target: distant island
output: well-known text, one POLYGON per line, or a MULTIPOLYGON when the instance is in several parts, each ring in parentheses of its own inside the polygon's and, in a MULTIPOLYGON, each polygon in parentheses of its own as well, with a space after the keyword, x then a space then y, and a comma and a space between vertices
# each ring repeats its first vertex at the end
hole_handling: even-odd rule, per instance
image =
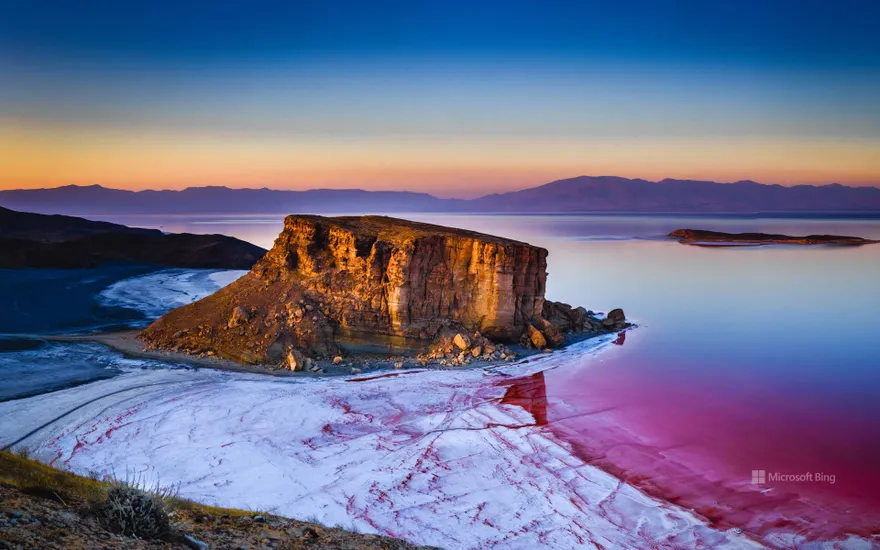
POLYGON ((120 214, 263 214, 449 212, 526 213, 602 212, 657 213, 749 214, 766 213, 880 213, 880 187, 851 187, 837 184, 784 186, 761 184, 753 181, 723 182, 665 179, 657 182, 611 176, 581 176, 557 181, 524 190, 493 194, 473 199, 442 199, 428 194, 402 191, 368 191, 356 189, 315 189, 302 191, 262 189, 236 189, 214 186, 188 188, 180 191, 160 190, 133 191, 110 189, 98 185, 0 191, 0 205, 17 210, 53 214, 95 215, 120 214))
POLYGON ((155 229, 133 228, 117 224, 93 221, 71 216, 35 214, 15 211, 0 207, 0 268, 89 268, 108 263, 125 263, 166 267, 248 269, 264 255, 265 249, 235 238, 221 235, 167 234, 155 229))
POLYGON ((857 246, 879 242, 858 237, 830 235, 793 236, 778 234, 752 233, 730 233, 693 229, 679 229, 669 233, 670 237, 678 238, 681 244, 718 246, 722 245, 754 245, 775 244, 798 245, 834 245, 857 246))

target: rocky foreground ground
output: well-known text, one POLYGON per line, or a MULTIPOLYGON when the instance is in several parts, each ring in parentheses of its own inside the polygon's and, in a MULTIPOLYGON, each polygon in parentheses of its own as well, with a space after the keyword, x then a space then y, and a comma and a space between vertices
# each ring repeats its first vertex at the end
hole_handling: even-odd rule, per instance
POLYGON ((193 550, 331 549, 416 550, 422 547, 384 536, 356 533, 342 529, 255 512, 216 508, 176 499, 167 499, 172 533, 163 539, 144 539, 117 533, 103 522, 97 509, 108 484, 73 475, 6 453, 0 453, 0 549, 5 550, 167 549, 193 550))

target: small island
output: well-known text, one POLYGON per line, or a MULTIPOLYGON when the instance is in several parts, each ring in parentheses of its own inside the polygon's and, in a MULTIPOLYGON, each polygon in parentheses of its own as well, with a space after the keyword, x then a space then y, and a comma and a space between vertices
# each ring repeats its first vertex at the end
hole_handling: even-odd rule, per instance
POLYGON ((752 233, 731 233, 694 229, 678 229, 669 233, 669 237, 677 238, 680 243, 698 246, 755 246, 772 244, 795 245, 823 245, 858 246, 877 243, 878 241, 849 236, 825 235, 792 236, 780 234, 752 233))

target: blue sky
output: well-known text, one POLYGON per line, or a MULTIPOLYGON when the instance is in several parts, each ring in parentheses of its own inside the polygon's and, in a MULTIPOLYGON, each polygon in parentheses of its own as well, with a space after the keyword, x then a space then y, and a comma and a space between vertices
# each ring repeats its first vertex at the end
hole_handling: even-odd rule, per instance
POLYGON ((28 187, 70 183, 97 183, 125 187, 174 187, 218 183, 235 186, 411 188, 452 195, 516 188, 568 176, 605 173, 652 178, 754 179, 776 183, 827 183, 876 184, 880 177, 880 63, 880 3, 864 1, 418 2, 99 2, 0 1, 0 144, 8 143, 9 168, 0 170, 0 187, 28 187))
POLYGON ((0 22, 0 48, 23 59, 33 56, 87 60, 101 59, 192 62, 265 61, 303 59, 436 56, 446 58, 544 56, 552 59, 718 63, 760 67, 877 69, 880 65, 880 40, 875 26, 880 18, 880 3, 869 1, 631 1, 549 1, 415 2, 369 1, 275 2, 187 1, 3 1, 0 22))

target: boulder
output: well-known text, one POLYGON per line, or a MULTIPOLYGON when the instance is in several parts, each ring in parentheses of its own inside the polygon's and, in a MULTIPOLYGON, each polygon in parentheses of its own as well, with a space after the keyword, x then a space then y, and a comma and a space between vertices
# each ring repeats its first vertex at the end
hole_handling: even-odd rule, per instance
POLYGON ((579 330, 582 328, 582 322, 579 322, 578 314, 572 308, 570 305, 560 302, 556 302, 545 300, 542 310, 542 317, 551 323, 562 331, 579 330))
POLYGON ((244 308, 240 306, 236 306, 233 310, 227 324, 228 328, 235 328, 243 324, 245 324, 250 320, 250 316, 244 308))
POLYGON ((627 326, 625 314, 624 314, 623 310, 618 308, 618 309, 611 310, 601 324, 608 330, 621 330, 627 326))
POLYGON ((543 319, 541 332, 542 332, 549 347, 561 347, 565 342, 565 336, 562 330, 549 321, 543 319))
POLYGON ((432 349, 438 350, 444 353, 452 351, 456 346, 453 342, 457 334, 457 332, 446 326, 442 326, 437 331, 432 344, 432 349))
POLYGON ((459 333, 455 335, 453 341, 454 345, 460 349, 458 350, 467 350, 470 346, 470 338, 465 334, 459 333))
POLYGON ((604 328, 603 321, 593 316, 589 316, 584 318, 584 330, 597 331, 602 331, 604 328))
POLYGON ((545 336, 542 332, 533 326, 529 324, 528 329, 528 336, 529 340, 533 346, 537 349, 544 349, 547 345, 545 336))
POLYGON ((290 349, 287 354, 286 361, 287 368, 292 371, 301 371, 305 370, 305 359, 302 354, 302 353, 295 349, 290 349))

